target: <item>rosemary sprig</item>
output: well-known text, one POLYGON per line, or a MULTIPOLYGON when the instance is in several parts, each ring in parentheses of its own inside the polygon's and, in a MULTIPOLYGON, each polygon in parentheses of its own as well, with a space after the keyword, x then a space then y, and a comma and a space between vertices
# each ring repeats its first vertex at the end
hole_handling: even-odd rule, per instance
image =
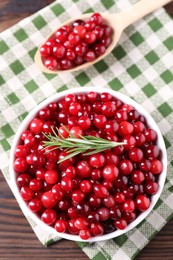
POLYGON ((58 128, 56 128, 56 132, 52 127, 53 136, 52 134, 47 134, 43 133, 47 140, 43 142, 44 149, 48 148, 53 146, 53 148, 47 151, 47 152, 51 151, 55 149, 60 149, 58 148, 64 149, 69 154, 62 159, 57 162, 60 163, 68 159, 81 153, 85 155, 91 155, 117 146, 124 145, 126 144, 123 142, 118 142, 110 141, 105 139, 92 136, 80 136, 80 138, 77 138, 64 127, 66 131, 68 131, 69 132, 69 136, 68 138, 64 138, 58 130, 58 128))

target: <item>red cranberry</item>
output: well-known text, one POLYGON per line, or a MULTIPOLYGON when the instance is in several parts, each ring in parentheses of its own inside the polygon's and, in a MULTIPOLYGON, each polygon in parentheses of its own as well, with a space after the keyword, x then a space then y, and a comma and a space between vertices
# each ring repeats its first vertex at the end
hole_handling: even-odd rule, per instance
POLYGON ((108 164, 104 166, 103 171, 103 178, 106 180, 111 182, 116 180, 119 174, 119 169, 113 164, 108 164))
POLYGON ((41 217, 42 221, 48 225, 50 225, 54 224, 55 220, 56 222, 57 215, 55 211, 56 210, 51 209, 47 209, 42 213, 41 217))
POLYGON ((41 56, 43 57, 47 57, 51 55, 52 51, 52 49, 49 45, 45 44, 41 46, 39 51, 40 51, 41 56))
POLYGON ((122 230, 126 228, 127 224, 127 221, 123 218, 121 219, 115 220, 114 222, 114 226, 118 229, 122 230))
POLYGON ((67 230, 68 224, 65 220, 57 220, 55 224, 55 228, 57 232, 63 233, 67 230))
POLYGON ((29 201, 28 206, 31 211, 35 213, 40 211, 42 207, 42 203, 41 203, 40 199, 36 198, 33 198, 33 199, 29 201))
POLYGON ((138 210, 143 211, 147 210, 149 208, 150 204, 150 199, 146 196, 143 194, 139 195, 138 195, 135 200, 136 206, 138 210))

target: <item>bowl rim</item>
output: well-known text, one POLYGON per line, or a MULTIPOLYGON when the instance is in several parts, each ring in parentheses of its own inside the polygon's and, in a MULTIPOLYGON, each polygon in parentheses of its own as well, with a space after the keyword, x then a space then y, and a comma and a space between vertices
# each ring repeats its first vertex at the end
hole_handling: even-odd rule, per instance
POLYGON ((11 147, 9 165, 9 170, 11 182, 11 188, 24 214, 34 220, 37 224, 39 226, 48 232, 59 237, 64 238, 69 240, 85 242, 96 242, 110 239, 121 235, 129 231, 133 228, 137 226, 141 221, 145 219, 152 210, 159 198, 163 189, 166 177, 167 169, 167 156, 165 144, 162 135, 158 126, 154 120, 148 112, 138 103, 131 98, 117 91, 111 89, 100 87, 95 88, 93 87, 77 87, 60 92, 53 95, 47 98, 36 106, 26 117, 21 124, 18 129, 14 137, 13 142, 11 147), (46 106, 51 102, 59 100, 68 94, 87 93, 91 91, 101 93, 106 92, 117 98, 121 100, 126 104, 130 104, 142 115, 146 118, 148 126, 152 128, 157 131, 157 144, 160 148, 162 152, 162 156, 163 170, 158 179, 159 187, 158 192, 152 196, 150 207, 145 211, 140 214, 132 223, 128 224, 124 230, 116 230, 113 232, 99 236, 89 238, 88 240, 81 239, 78 235, 74 235, 66 233, 60 233, 56 231, 53 227, 49 226, 42 221, 39 217, 28 208, 26 202, 22 198, 19 191, 16 180, 16 174, 13 165, 15 157, 14 152, 16 146, 19 142, 20 137, 22 132, 27 128, 30 122, 40 109, 46 106))

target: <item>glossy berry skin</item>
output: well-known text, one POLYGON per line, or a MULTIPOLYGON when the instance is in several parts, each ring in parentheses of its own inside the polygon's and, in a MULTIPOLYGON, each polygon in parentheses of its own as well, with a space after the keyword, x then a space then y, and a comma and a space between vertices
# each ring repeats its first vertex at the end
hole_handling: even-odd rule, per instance
POLYGON ((35 178, 36 179, 32 179, 29 184, 29 187, 34 191, 39 191, 41 189, 43 185, 42 181, 35 178))
POLYGON ((131 173, 133 170, 133 165, 131 161, 126 159, 125 159, 121 161, 120 160, 119 167, 120 171, 123 175, 127 175, 131 174, 131 173))
POLYGON ((142 150, 136 147, 132 148, 129 152, 129 157, 132 162, 139 162, 143 159, 144 155, 142 150))
POLYGON ((39 51, 40 51, 41 56, 46 57, 50 56, 52 52, 52 50, 50 46, 46 44, 45 44, 41 46, 39 51))
POLYGON ((24 201, 28 201, 32 199, 34 195, 34 193, 32 189, 26 186, 23 186, 20 191, 20 193, 24 201))
POLYGON ((55 184, 58 180, 58 175, 57 171, 53 170, 49 170, 51 171, 47 171, 44 176, 45 180, 48 184, 55 184))
POLYGON ((54 226, 56 231, 62 233, 63 233, 67 230, 68 224, 65 220, 58 220, 55 222, 55 226, 54 226))
POLYGON ((46 58, 44 62, 45 67, 51 70, 54 70, 58 68, 58 63, 57 59, 53 56, 50 56, 46 58))
POLYGON ((41 197, 41 201, 44 207, 47 208, 51 209, 52 208, 56 205, 57 201, 56 197, 55 196, 51 191, 46 191, 48 192, 44 192, 41 197))
POLYGON ((91 166, 95 168, 99 168, 103 167, 103 166, 105 163, 105 158, 103 154, 101 153, 96 153, 98 154, 94 154, 90 156, 89 162, 91 166))
POLYGON ((150 199, 146 196, 142 194, 140 195, 138 195, 135 200, 136 208, 141 211, 144 211, 148 209, 150 205, 150 199))
POLYGON ((21 174, 20 174, 17 179, 17 184, 20 188, 24 186, 28 186, 31 179, 31 176, 25 173, 21 174))
POLYGON ((114 221, 114 225, 117 229, 121 230, 125 229, 127 225, 127 221, 123 218, 122 219, 116 220, 114 221))
POLYGON ((50 225, 54 224, 55 220, 56 222, 57 215, 55 211, 56 210, 51 209, 47 209, 42 213, 41 217, 42 221, 48 225, 50 225))
POLYGON ((150 194, 151 195, 156 194, 158 190, 159 186, 157 182, 150 181, 146 183, 144 187, 146 193, 150 194))
POLYGON ((109 195, 109 193, 107 189, 108 188, 106 188, 102 185, 100 184, 98 184, 94 186, 94 192, 97 197, 102 198, 103 198, 109 195))
POLYGON ((103 171, 103 178, 107 181, 111 182, 115 181, 118 177, 119 173, 119 169, 113 164, 108 164, 104 166, 103 171))
POLYGON ((19 172, 20 173, 25 172, 26 171, 28 167, 28 163, 26 162, 25 158, 17 158, 14 163, 14 167, 15 171, 19 172))
POLYGON ((41 200, 37 198, 33 198, 33 199, 29 201, 28 206, 31 211, 35 213, 40 211, 42 207, 42 205, 41 200))
POLYGON ((65 55, 65 51, 66 53, 65 47, 61 44, 57 43, 53 48, 53 53, 55 57, 59 58, 63 58, 65 55))
POLYGON ((76 167, 77 174, 79 177, 86 178, 90 176, 91 175, 91 171, 92 171, 91 165, 88 161, 84 160, 83 160, 79 162, 76 167))
POLYGON ((97 236, 101 236, 103 234, 104 230, 103 225, 99 223, 92 223, 90 227, 90 228, 92 235, 97 236))
POLYGON ((22 145, 18 145, 15 149, 15 156, 19 158, 25 158, 29 153, 29 148, 25 147, 27 146, 22 145))
POLYGON ((73 182, 70 178, 66 177, 63 177, 61 180, 61 186, 62 190, 67 191, 71 191, 73 188, 73 182))
POLYGON ((87 193, 91 191, 92 189, 92 183, 88 180, 83 180, 80 184, 80 190, 84 192, 85 193, 87 193))
POLYGON ((91 236, 90 230, 88 229, 83 229, 85 230, 80 230, 79 233, 80 238, 84 240, 88 240, 91 236))
POLYGON ((131 179, 134 183, 139 185, 140 184, 145 180, 145 176, 143 172, 139 170, 134 170, 136 171, 133 171, 131 175, 131 179))
POLYGON ((151 162, 151 170, 150 168, 152 174, 156 175, 161 173, 163 169, 163 165, 161 161, 157 159, 153 159, 151 162))
POLYGON ((129 199, 125 201, 124 202, 122 205, 123 210, 126 212, 133 212, 135 209, 135 202, 132 200, 129 199))

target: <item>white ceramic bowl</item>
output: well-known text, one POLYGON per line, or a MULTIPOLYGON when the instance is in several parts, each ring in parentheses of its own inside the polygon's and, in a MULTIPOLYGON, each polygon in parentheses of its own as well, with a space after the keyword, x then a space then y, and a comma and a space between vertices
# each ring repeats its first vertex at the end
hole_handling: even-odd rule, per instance
POLYGON ((157 194, 153 195, 151 200, 151 204, 149 208, 144 212, 143 212, 131 223, 123 230, 117 230, 111 233, 102 235, 103 236, 92 237, 86 241, 89 242, 93 242, 111 239, 111 238, 116 237, 125 233, 133 228, 137 225, 143 220, 144 220, 151 211, 155 205, 159 198, 163 189, 166 177, 167 167, 167 157, 166 150, 163 138, 159 129, 157 125, 148 112, 140 105, 130 98, 118 92, 108 89, 102 88, 98 88, 84 87, 82 88, 75 88, 65 91, 61 92, 50 97, 35 107, 29 114, 22 123, 19 128, 15 135, 12 146, 10 156, 10 164, 9 168, 13 187, 13 191, 16 197, 18 202, 20 205, 26 216, 30 216, 39 226, 48 231, 60 237, 71 240, 76 241, 84 241, 77 235, 73 235, 65 233, 58 233, 54 228, 47 225, 42 222, 40 218, 37 217, 37 215, 31 212, 22 198, 20 194, 19 189, 16 182, 16 174, 13 167, 14 159, 15 159, 14 154, 15 147, 18 145, 21 134, 28 126, 30 122, 40 109, 44 108, 46 106, 50 103, 54 101, 58 101, 66 95, 70 93, 86 93, 92 91, 94 91, 98 93, 107 92, 113 96, 123 101, 124 103, 132 105, 136 110, 146 118, 148 126, 156 131, 158 136, 157 140, 157 144, 161 150, 163 166, 163 170, 159 177, 158 181, 159 187, 157 194))

